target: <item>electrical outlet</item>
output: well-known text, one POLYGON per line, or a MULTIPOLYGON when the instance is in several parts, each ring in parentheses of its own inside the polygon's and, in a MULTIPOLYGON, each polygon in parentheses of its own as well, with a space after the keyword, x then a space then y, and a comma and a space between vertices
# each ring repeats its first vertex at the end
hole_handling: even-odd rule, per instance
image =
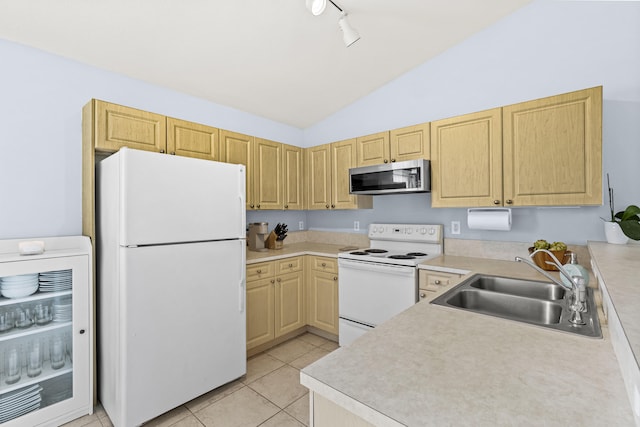
POLYGON ((303 221, 299 221, 299 230, 304 230, 304 223, 303 221))
POLYGON ((460 233, 460 221, 451 221, 451 233, 454 235, 459 235, 460 233))
POLYGON ((359 221, 354 221, 354 231, 359 231, 360 229, 360 225, 359 221))

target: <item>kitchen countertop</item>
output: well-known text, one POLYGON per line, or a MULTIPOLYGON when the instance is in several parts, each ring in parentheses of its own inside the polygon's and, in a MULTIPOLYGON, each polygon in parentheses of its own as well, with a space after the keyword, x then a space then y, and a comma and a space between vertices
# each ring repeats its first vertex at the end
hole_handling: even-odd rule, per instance
MULTIPOLYGON (((548 425, 626 426, 635 424, 619 368, 608 334, 608 329, 603 325, 603 339, 592 339, 516 322, 421 302, 361 337, 350 346, 339 349, 301 371, 301 383, 336 403, 377 425, 406 425, 410 426, 441 425, 548 425)), ((461 274, 465 271, 528 278, 543 278, 529 267, 513 262, 445 255, 427 262, 429 268, 452 268, 461 274)))
POLYGON ((345 247, 345 245, 341 245, 318 243, 302 242, 304 243, 285 244, 283 248, 275 250, 272 249, 262 252, 251 251, 247 249, 246 256, 246 263, 251 264, 261 262, 271 261, 284 258, 303 255, 313 255, 331 257, 336 257, 340 251, 340 249, 345 247))

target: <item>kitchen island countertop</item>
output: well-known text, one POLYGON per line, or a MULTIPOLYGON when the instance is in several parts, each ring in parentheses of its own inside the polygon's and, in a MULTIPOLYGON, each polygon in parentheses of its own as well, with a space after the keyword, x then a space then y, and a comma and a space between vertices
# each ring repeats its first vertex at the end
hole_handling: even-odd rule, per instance
MULTIPOLYGON (((437 426, 446 425, 498 426, 517 425, 541 425, 632 426, 634 421, 618 364, 609 338, 607 326, 603 325, 603 339, 592 339, 516 322, 421 302, 361 337, 350 346, 339 349, 301 371, 301 383, 326 398, 377 425, 437 426)), ((450 256, 446 255, 427 262, 430 266, 450 268, 461 274, 473 272, 508 275, 514 277, 543 278, 526 266, 514 262, 450 256)))

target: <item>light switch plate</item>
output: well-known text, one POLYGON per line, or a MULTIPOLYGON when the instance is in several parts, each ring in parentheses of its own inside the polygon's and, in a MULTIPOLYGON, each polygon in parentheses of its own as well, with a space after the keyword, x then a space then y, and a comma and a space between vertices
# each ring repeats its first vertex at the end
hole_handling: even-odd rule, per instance
POLYGON ((354 221, 354 231, 359 231, 360 229, 360 225, 359 221, 354 221))
POLYGON ((304 230, 304 223, 303 221, 299 221, 299 230, 304 230))

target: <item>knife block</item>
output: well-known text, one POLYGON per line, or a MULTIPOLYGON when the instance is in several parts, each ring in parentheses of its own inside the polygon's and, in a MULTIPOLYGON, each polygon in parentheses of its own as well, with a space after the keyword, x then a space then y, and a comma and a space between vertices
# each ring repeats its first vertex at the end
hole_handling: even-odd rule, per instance
POLYGON ((273 230, 268 236, 265 242, 265 246, 269 249, 282 249, 283 247, 283 241, 279 241, 277 240, 277 236, 273 230))

